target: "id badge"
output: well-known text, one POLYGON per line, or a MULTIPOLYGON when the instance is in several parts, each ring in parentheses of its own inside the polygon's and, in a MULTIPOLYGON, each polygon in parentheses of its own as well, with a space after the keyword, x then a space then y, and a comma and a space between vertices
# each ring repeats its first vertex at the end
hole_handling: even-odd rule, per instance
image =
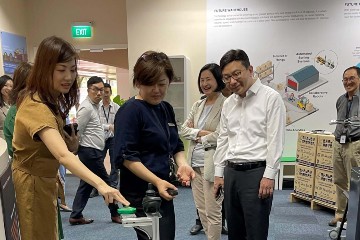
POLYGON ((341 135, 340 140, 341 145, 342 144, 346 143, 346 136, 345 135, 341 135))

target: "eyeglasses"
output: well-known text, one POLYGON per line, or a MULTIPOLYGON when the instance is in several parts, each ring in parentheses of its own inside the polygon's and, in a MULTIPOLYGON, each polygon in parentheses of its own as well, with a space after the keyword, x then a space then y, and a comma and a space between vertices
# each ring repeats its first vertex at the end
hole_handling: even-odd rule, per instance
POLYGON ((234 80, 239 80, 242 72, 238 70, 229 75, 223 75, 223 78, 222 79, 224 83, 229 83, 231 80, 232 77, 234 80))
POLYGON ((103 93, 104 92, 104 88, 100 88, 102 89, 95 87, 91 88, 88 89, 92 89, 91 90, 97 93, 98 92, 103 93))
POLYGON ((168 58, 166 54, 162 52, 158 53, 144 54, 139 58, 142 58, 145 62, 149 61, 153 59, 158 61, 167 60, 168 60, 168 58))
POLYGON ((359 77, 352 76, 348 78, 344 78, 343 77, 342 82, 352 82, 356 79, 359 79, 359 77))

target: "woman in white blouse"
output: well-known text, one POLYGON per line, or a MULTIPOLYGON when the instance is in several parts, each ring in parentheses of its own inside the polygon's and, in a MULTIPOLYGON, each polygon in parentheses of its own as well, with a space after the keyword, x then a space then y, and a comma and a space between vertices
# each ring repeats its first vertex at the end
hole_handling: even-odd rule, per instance
POLYGON ((226 86, 223 82, 220 68, 216 63, 207 64, 200 70, 198 78, 198 85, 200 93, 205 94, 202 99, 194 103, 188 117, 181 128, 181 132, 182 136, 190 141, 188 153, 188 160, 195 172, 196 176, 191 183, 195 204, 199 212, 200 219, 206 235, 209 240, 217 240, 221 238, 222 220, 222 216, 221 212, 223 197, 222 195, 215 198, 213 194, 214 168, 213 155, 215 151, 218 134, 217 130, 220 120, 221 111, 225 98, 220 91, 226 86))

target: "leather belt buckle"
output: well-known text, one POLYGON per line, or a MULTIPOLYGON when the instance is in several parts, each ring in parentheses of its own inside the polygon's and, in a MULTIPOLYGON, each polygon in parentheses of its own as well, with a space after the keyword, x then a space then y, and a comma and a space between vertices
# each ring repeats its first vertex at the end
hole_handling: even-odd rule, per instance
POLYGON ((261 167, 266 166, 266 162, 264 161, 261 161, 257 162, 238 163, 230 162, 229 161, 228 165, 231 169, 232 168, 237 171, 244 171, 253 169, 261 167))

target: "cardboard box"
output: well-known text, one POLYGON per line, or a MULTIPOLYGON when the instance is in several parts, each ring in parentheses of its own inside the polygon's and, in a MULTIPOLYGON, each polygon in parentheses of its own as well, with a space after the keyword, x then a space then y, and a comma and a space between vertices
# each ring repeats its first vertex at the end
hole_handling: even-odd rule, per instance
POLYGON ((310 200, 314 199, 313 198, 314 180, 315 175, 315 171, 314 167, 303 166, 298 164, 295 167, 294 189, 294 192, 298 195, 307 198, 310 200))
POLYGON ((297 160, 301 165, 313 167, 315 166, 316 153, 317 149, 317 134, 314 134, 310 132, 300 131, 302 132, 298 132, 298 136, 297 147, 296 156, 297 160))
POLYGON ((321 169, 316 169, 315 172, 315 178, 314 195, 314 199, 318 200, 327 204, 334 206, 336 205, 336 188, 334 183, 333 182, 333 173, 334 172, 321 169))
POLYGON ((334 143, 335 139, 334 135, 330 134, 332 135, 318 135, 317 148, 316 158, 315 167, 319 169, 323 169, 325 170, 332 171, 333 167, 333 159, 334 143))

